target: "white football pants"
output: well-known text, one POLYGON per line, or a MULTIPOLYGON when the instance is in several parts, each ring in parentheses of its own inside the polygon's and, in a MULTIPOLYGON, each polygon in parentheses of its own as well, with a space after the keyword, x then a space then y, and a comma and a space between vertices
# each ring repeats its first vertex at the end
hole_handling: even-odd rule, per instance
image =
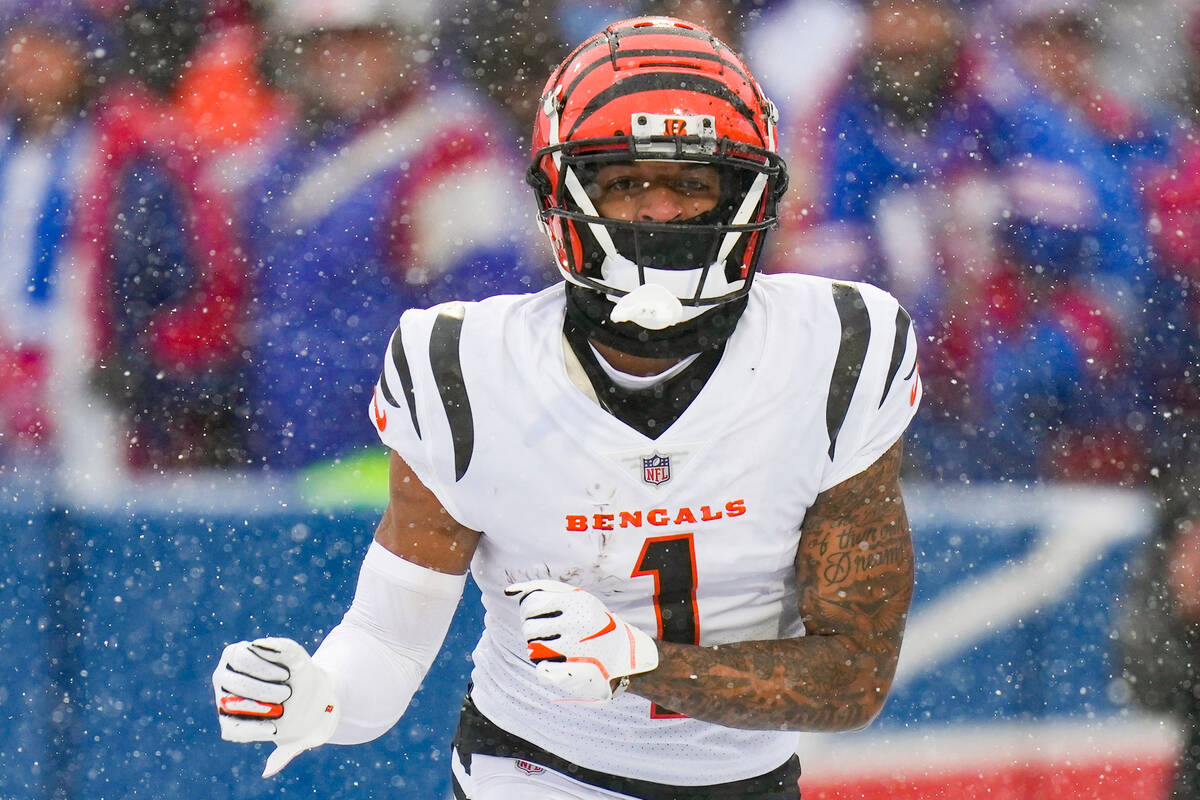
POLYGON ((469 800, 636 800, 628 796, 578 782, 562 774, 518 759, 475 754, 472 758, 471 774, 467 775, 456 751, 450 756, 453 774, 469 800))

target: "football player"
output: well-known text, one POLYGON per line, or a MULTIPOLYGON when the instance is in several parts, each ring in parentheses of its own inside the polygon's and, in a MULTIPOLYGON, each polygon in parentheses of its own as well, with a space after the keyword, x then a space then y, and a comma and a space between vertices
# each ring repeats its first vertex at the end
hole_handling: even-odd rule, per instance
POLYGON ((862 728, 878 714, 892 681, 913 586, 913 553, 898 480, 901 437, 921 396, 912 323, 893 298, 872 286, 797 275, 755 276, 756 263, 787 177, 776 151, 774 109, 740 59, 705 29, 672 18, 641 18, 614 24, 576 49, 549 79, 537 114, 529 179, 564 282, 537 294, 447 304, 402 315, 368 410, 379 436, 392 450, 391 497, 364 562, 352 607, 312 657, 287 638, 240 642, 227 647, 212 679, 225 739, 277 743, 266 765, 270 775, 307 747, 372 740, 396 723, 438 651, 470 568, 487 612, 455 741, 454 791, 457 798, 798 798, 796 732, 862 728))

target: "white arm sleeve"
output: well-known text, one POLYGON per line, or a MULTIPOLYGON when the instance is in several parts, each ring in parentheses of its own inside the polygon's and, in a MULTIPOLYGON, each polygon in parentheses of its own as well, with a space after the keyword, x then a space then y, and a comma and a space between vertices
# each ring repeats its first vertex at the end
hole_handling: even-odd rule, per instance
POLYGON ((371 741, 389 730, 400 719, 440 649, 465 586, 466 576, 441 573, 404 560, 376 542, 372 542, 363 563, 353 603, 341 622, 328 635, 312 657, 330 676, 341 708, 340 722, 329 742, 337 744, 356 744, 371 741))

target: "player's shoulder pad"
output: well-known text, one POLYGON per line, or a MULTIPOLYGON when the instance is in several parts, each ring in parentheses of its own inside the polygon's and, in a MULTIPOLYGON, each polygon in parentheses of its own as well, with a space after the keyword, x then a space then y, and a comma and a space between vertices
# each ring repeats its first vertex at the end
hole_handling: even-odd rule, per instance
POLYGON ((880 288, 863 282, 831 281, 830 288, 840 327, 840 333, 827 401, 826 418, 830 443, 828 454, 832 461, 837 447, 838 435, 853 405, 864 413, 880 409, 896 390, 898 374, 904 383, 915 377, 917 366, 916 339, 910 316, 894 297, 880 288))

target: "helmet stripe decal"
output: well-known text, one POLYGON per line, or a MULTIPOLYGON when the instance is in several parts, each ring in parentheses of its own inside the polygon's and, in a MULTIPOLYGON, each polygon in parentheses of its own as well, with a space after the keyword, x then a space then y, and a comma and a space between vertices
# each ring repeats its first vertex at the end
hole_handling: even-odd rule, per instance
POLYGON ((589 50, 606 44, 604 37, 598 37, 585 42, 577 47, 559 66, 552 75, 548 85, 557 85, 566 69, 573 62, 583 53, 589 50))
POLYGON ((604 32, 618 38, 646 35, 679 35, 711 43, 719 41, 710 32, 687 27, 676 24, 671 26, 655 25, 641 25, 634 27, 623 27, 619 29, 611 27, 604 32))
POLYGON ((732 92, 721 82, 705 76, 655 73, 630 76, 592 98, 576 120, 566 138, 570 140, 580 125, 609 103, 621 97, 643 92, 680 89, 709 95, 727 102, 741 115, 753 125, 755 116, 744 101, 732 92))
MULTIPOLYGON (((747 83, 752 83, 751 79, 738 64, 721 56, 719 52, 709 53, 687 50, 659 48, 655 49, 623 50, 618 54, 618 58, 683 57, 716 63, 735 72, 747 83)), ((693 66, 688 69, 695 69, 693 66)))
MULTIPOLYGON (((739 65, 719 55, 688 50, 672 49, 660 49, 625 50, 619 54, 618 58, 639 58, 660 57, 664 58, 681 57, 693 58, 717 63, 734 71, 748 83, 752 81, 739 65)), ((580 70, 579 74, 572 80, 564 95, 569 97, 581 81, 599 67, 609 65, 609 58, 598 58, 580 70)))

